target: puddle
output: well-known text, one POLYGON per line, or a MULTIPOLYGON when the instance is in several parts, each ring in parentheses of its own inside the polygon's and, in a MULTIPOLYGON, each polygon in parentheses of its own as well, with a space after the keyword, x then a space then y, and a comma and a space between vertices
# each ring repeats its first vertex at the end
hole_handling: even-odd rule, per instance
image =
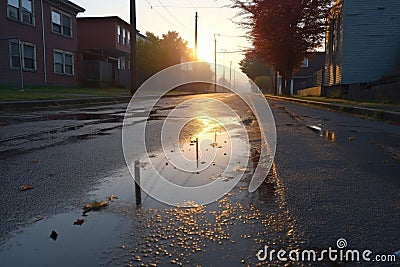
POLYGON ((91 212, 88 217, 82 217, 81 211, 71 213, 61 214, 37 222, 22 231, 22 233, 13 237, 0 247, 1 266, 100 266, 102 260, 106 255, 105 250, 120 246, 120 239, 124 232, 129 233, 131 223, 129 219, 105 212, 91 212), (79 218, 85 221, 80 225, 74 224, 79 218), (52 239, 50 236, 52 232, 52 239))
POLYGON ((131 216, 134 205, 133 181, 126 168, 117 171, 104 178, 98 188, 87 195, 89 205, 92 201, 110 201, 107 206, 97 211, 90 211, 84 216, 83 209, 78 209, 72 212, 60 214, 49 217, 37 216, 31 220, 31 225, 13 234, 11 238, 0 246, 1 266, 100 266, 108 263, 118 251, 123 251, 123 247, 131 235, 132 229, 137 223, 131 216))
POLYGON ((334 131, 324 130, 323 131, 322 127, 313 125, 307 125, 307 128, 317 133, 318 133, 319 136, 324 138, 324 139, 332 141, 336 141, 337 139, 337 135, 334 131))

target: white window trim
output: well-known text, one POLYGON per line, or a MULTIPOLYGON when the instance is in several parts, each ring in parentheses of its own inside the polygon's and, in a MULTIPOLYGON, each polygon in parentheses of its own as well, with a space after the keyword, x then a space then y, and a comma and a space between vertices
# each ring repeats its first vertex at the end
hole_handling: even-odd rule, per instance
POLYGON ((11 49, 12 44, 18 44, 19 53, 19 57, 21 56, 20 60, 20 64, 22 63, 22 69, 25 71, 36 71, 37 69, 37 62, 36 45, 32 43, 20 41, 19 43, 16 41, 9 41, 9 52, 10 68, 13 69, 20 69, 21 67, 16 67, 12 65, 12 52, 11 54, 12 48, 11 49), (34 51, 33 59, 34 67, 33 69, 25 67, 25 60, 24 49, 23 49, 25 45, 33 47, 34 51))
POLYGON ((22 0, 18 0, 19 2, 19 8, 18 15, 18 19, 13 18, 9 16, 9 7, 8 0, 6 0, 6 14, 7 18, 13 21, 14 21, 27 25, 31 26, 35 26, 35 6, 34 1, 36 0, 31 0, 32 4, 32 24, 28 23, 23 21, 22 10, 22 0))
POLYGON ((50 12, 51 28, 52 33, 63 36, 69 38, 73 38, 73 33, 74 35, 73 28, 73 19, 72 15, 54 8, 51 8, 50 12), (52 13, 55 12, 60 14, 60 21, 61 33, 54 31, 53 26, 53 22, 52 13), (70 35, 68 35, 64 34, 63 23, 63 16, 66 16, 70 18, 71 22, 70 35))
POLYGON ((59 75, 74 76, 75 74, 75 64, 74 53, 57 49, 54 49, 53 52, 53 70, 55 74, 59 75), (56 71, 55 53, 59 53, 63 55, 62 56, 63 72, 61 73, 56 71), (72 74, 66 73, 66 70, 65 65, 66 67, 65 55, 70 55, 72 58, 72 74))
POLYGON ((301 66, 303 68, 308 68, 309 66, 309 60, 306 58, 305 58, 301 66))
POLYGON ((127 36, 126 38, 127 33, 126 35, 127 30, 126 32, 125 28, 123 28, 122 31, 122 44, 125 45, 126 45, 127 41, 126 40, 127 36))
POLYGON ((117 43, 120 44, 121 44, 120 40, 121 42, 120 36, 121 38, 121 29, 122 31, 121 26, 117 25, 117 43))

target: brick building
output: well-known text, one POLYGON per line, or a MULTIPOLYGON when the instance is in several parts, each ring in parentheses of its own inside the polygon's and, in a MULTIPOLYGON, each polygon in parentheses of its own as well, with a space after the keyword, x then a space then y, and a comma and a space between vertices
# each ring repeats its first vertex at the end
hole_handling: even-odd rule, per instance
MULTIPOLYGON (((129 87, 130 85, 130 51, 131 39, 130 24, 116 16, 111 16, 107 17, 82 17, 78 18, 78 46, 79 50, 82 54, 83 60, 83 83, 88 85, 99 86, 107 86, 111 85, 129 87)), ((143 81, 145 77, 144 73, 139 69, 137 74, 137 78, 139 83, 143 81)), ((147 41, 146 37, 141 34, 137 30, 136 35, 137 40, 141 39, 147 41)))
POLYGON ((78 56, 77 24, 76 15, 81 12, 85 12, 83 8, 67 0, 5 0, 0 2, 0 84, 11 85, 17 86, 21 85, 21 75, 25 85, 41 85, 70 86, 78 85, 80 80, 79 73, 79 66, 78 62, 81 60, 78 56))

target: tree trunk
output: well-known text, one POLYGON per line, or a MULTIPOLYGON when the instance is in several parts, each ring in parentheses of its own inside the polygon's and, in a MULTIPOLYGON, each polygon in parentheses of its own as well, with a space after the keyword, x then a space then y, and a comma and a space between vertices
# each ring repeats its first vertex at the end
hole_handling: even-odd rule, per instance
POLYGON ((289 72, 282 77, 284 77, 283 81, 284 79, 283 93, 282 91, 283 95, 290 95, 291 91, 291 84, 293 75, 292 71, 287 71, 289 72))

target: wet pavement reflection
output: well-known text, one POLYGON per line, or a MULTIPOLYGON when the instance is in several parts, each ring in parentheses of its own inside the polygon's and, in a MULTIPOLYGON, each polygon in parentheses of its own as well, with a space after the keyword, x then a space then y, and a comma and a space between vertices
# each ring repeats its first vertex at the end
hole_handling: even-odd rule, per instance
MULTIPOLYGON (((241 108, 240 121, 227 117, 234 130, 229 135, 225 128, 214 121, 205 117, 200 117, 187 123, 180 133, 178 147, 167 147, 169 160, 178 155, 188 159, 187 172, 186 176, 176 174, 176 168, 165 159, 164 151, 154 150, 150 156, 151 162, 137 161, 137 167, 141 183, 149 183, 148 170, 150 165, 158 167, 169 180, 179 185, 198 186, 217 181, 224 185, 240 173, 244 173, 243 177, 231 191, 214 203, 207 205, 200 205, 191 201, 183 203, 185 207, 175 207, 160 203, 136 187, 128 170, 124 168, 109 173, 103 177, 101 184, 96 190, 88 193, 88 204, 72 212, 41 219, 19 232, 0 246, 0 257, 3 263, 11 263, 15 266, 40 265, 61 266, 172 266, 253 266, 266 265, 275 266, 277 262, 262 263, 257 260, 256 253, 266 245, 289 250, 298 248, 303 234, 296 229, 294 220, 286 202, 286 190, 279 173, 279 166, 274 164, 265 181, 258 190, 250 194, 248 190, 249 184, 259 159, 261 139, 258 126, 254 118, 246 108, 241 108), (248 158, 238 156, 233 169, 222 175, 229 159, 232 154, 240 155, 242 150, 249 150, 248 158), (234 129, 240 122, 244 124, 248 133, 250 148, 241 138, 234 129), (89 204, 106 202, 102 207, 85 212, 89 204), (58 234, 55 240, 48 237, 53 230, 58 234)), ((169 109, 165 108, 156 112, 147 122, 157 124, 161 123, 169 109)), ((238 105, 244 105, 239 100, 228 99, 238 105)), ((79 117, 78 120, 84 120, 89 117, 79 117)), ((153 189, 162 191, 161 187, 153 189)), ((186 107, 189 113, 191 107, 186 107)))

